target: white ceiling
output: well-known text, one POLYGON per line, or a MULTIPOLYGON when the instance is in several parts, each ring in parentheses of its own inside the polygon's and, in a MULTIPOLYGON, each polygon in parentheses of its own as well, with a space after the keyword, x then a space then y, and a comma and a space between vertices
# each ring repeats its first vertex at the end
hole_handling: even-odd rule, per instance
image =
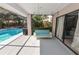
POLYGON ((68 5, 70 4, 68 3, 7 3, 1 4, 0 2, 0 6, 11 11, 21 15, 25 17, 28 15, 26 14, 52 14, 56 13, 56 12, 61 10, 68 5))
POLYGON ((18 9, 15 9, 15 7, 11 7, 13 6, 6 4, 8 3, 0 3, 0 7, 4 8, 5 9, 15 13, 23 16, 26 17, 26 13, 25 15, 22 11, 21 13, 18 9))
POLYGON ((18 5, 20 6, 26 11, 31 14, 53 14, 57 12, 58 11, 59 11, 69 4, 70 3, 19 3, 18 5))

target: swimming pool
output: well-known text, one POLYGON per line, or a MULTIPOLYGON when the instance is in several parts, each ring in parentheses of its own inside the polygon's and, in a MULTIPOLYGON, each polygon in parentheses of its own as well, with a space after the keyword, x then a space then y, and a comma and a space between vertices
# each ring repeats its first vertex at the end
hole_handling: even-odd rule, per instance
POLYGON ((0 32, 0 42, 2 42, 9 39, 10 38, 22 32, 22 29, 20 28, 10 28, 6 29, 1 29, 0 32))

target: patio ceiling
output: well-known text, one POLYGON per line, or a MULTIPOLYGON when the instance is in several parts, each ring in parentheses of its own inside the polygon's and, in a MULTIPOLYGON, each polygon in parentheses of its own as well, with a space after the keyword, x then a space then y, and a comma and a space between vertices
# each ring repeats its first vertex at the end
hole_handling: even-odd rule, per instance
MULTIPOLYGON (((10 5, 9 5, 6 3, 0 3, 0 7, 1 7, 7 10, 8 11, 13 12, 17 14, 22 16, 26 16, 26 15, 22 13, 24 12, 21 12, 10 5)), ((4 13, 1 9, 0 11, 4 13)))
POLYGON ((69 3, 8 3, 9 4, 5 3, 7 5, 4 7, 3 5, 0 4, 1 6, 11 11, 15 12, 15 13, 17 13, 23 16, 27 16, 27 14, 45 14, 45 15, 52 14, 56 13, 58 11, 62 10, 65 7, 70 4, 69 3), (7 6, 8 5, 8 6, 7 6), (9 8, 10 7, 10 8, 9 8))
POLYGON ((67 3, 27 3, 23 4, 25 3, 19 3, 21 4, 17 4, 19 5, 26 11, 31 14, 52 14, 56 13, 56 12, 61 10, 62 9, 69 4, 67 3))

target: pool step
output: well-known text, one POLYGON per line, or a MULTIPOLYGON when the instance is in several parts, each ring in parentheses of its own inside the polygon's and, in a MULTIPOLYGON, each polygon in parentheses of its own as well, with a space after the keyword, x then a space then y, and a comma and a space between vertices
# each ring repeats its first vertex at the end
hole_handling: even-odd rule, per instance
POLYGON ((9 34, 2 34, 4 35, 0 35, 0 42, 5 40, 9 38, 10 37, 12 36, 9 34))

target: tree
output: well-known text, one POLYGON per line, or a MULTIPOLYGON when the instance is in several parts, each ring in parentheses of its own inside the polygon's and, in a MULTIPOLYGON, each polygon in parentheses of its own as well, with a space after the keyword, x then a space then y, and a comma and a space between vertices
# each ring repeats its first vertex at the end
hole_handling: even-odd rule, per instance
POLYGON ((34 27, 43 27, 43 22, 42 24, 43 20, 43 19, 41 15, 34 15, 32 18, 33 21, 32 22, 34 27))
POLYGON ((41 28, 44 28, 43 21, 46 17, 47 19, 47 16, 45 15, 33 15, 32 18, 32 30, 34 33, 35 29, 41 28))

